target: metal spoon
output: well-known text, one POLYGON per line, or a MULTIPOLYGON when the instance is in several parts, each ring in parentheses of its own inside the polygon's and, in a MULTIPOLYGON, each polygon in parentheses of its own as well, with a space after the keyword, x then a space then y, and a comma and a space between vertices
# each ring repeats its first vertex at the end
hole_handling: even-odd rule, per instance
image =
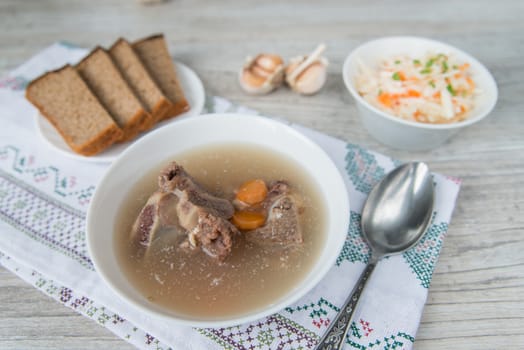
POLYGON ((354 288, 318 345, 315 349, 342 349, 353 313, 366 283, 379 260, 386 256, 400 253, 412 247, 420 240, 430 223, 433 211, 434 195, 433 182, 427 165, 419 162, 405 164, 393 170, 372 189, 364 206, 362 214, 362 233, 370 248, 372 253, 371 257, 354 288))

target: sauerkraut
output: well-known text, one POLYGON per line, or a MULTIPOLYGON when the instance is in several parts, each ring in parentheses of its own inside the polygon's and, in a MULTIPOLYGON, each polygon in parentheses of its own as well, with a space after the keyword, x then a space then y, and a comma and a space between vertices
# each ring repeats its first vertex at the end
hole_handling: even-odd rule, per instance
POLYGON ((356 86, 359 93, 369 103, 386 112, 406 120, 433 124, 458 122, 467 118, 474 106, 476 97, 482 92, 477 88, 472 76, 469 62, 460 62, 454 56, 440 53, 428 53, 424 56, 416 58, 403 55, 395 56, 385 59, 374 70, 363 62, 359 61, 359 73, 356 79, 356 86))

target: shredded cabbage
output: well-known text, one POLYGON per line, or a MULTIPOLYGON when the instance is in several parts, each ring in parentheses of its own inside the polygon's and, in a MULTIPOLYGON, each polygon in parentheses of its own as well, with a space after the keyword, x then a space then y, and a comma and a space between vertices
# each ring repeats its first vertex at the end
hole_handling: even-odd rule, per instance
POLYGON ((372 69, 360 60, 358 62, 359 73, 356 79, 357 90, 362 97, 371 104, 384 111, 406 120, 427 123, 452 123, 461 121, 467 118, 469 113, 473 108, 477 97, 482 92, 477 88, 472 76, 469 63, 460 62, 451 55, 437 54, 429 52, 424 57, 416 58, 403 55, 391 57, 382 61, 376 69, 372 69))

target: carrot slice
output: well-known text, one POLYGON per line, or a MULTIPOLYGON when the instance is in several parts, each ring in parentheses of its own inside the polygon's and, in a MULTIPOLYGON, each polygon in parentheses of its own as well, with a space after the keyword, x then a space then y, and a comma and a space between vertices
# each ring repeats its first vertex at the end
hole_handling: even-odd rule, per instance
POLYGON ((407 93, 407 97, 420 97, 421 95, 421 93, 419 91, 410 89, 407 93))
POLYGON ((414 114, 413 115, 414 119, 418 121, 419 122, 426 122, 425 117, 419 110, 416 110, 414 114))
POLYGON ((462 64, 459 68, 459 70, 463 71, 467 70, 470 66, 470 64, 469 63, 466 63, 462 64))
POLYGON ((265 216, 261 213, 249 211, 238 211, 233 214, 232 222, 238 229, 243 230, 252 230, 262 226, 265 222, 265 216))
POLYGON ((236 195, 236 199, 245 203, 251 205, 262 202, 266 198, 268 190, 266 185, 264 181, 260 179, 255 179, 246 182, 240 186, 238 191, 236 195))
POLYGON ((383 93, 378 96, 378 98, 379 102, 385 106, 387 107, 391 107, 393 104, 393 97, 391 94, 387 93, 383 93))
POLYGON ((466 77, 466 81, 467 81, 469 85, 472 90, 475 88, 475 84, 473 80, 469 77, 466 77))

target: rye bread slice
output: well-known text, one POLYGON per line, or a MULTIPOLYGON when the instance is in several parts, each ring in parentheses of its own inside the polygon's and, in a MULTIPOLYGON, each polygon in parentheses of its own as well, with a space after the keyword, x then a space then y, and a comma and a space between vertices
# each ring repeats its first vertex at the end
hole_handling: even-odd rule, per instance
POLYGON ((123 132, 122 142, 137 136, 145 120, 151 118, 120 73, 107 52, 102 47, 97 47, 92 52, 76 65, 77 71, 110 114, 123 132))
POLYGON ((26 97, 56 129, 74 152, 87 156, 94 155, 104 150, 122 137, 123 133, 111 117, 73 67, 67 65, 57 70, 49 72, 32 81, 26 88, 26 97))
POLYGON ((159 34, 138 41, 133 44, 133 48, 150 74, 167 98, 174 104, 170 110, 167 118, 173 117, 187 111, 190 107, 185 97, 179 81, 177 77, 176 69, 171 58, 163 35, 159 34))
POLYGON ((151 118, 146 118, 140 130, 146 130, 150 128, 157 122, 168 117, 170 111, 174 106, 162 92, 152 78, 127 40, 120 38, 110 47, 108 51, 113 61, 128 84, 150 114, 151 118))

